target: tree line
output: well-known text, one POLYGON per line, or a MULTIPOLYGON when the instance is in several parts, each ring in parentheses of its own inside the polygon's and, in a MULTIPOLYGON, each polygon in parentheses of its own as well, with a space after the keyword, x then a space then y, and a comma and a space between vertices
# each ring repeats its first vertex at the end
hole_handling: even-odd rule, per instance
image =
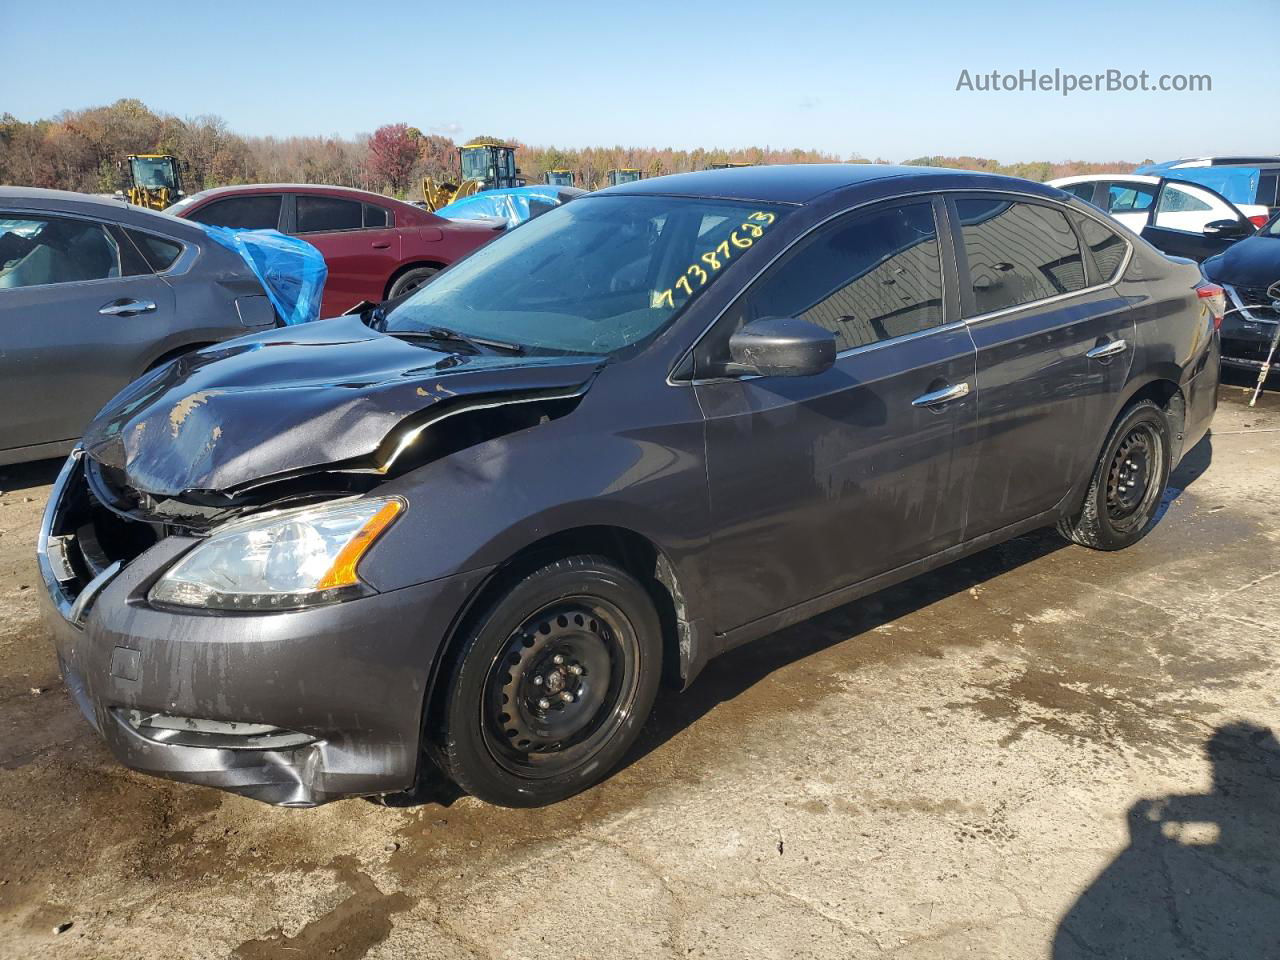
MULTIPOLYGON (((370 134, 350 138, 310 136, 254 137, 233 133, 219 116, 205 115, 183 118, 154 111, 137 99, 123 99, 109 105, 64 112, 50 119, 23 122, 8 114, 0 114, 0 183, 108 194, 124 186, 123 158, 134 153, 170 153, 183 161, 184 187, 188 193, 220 185, 266 182, 305 182, 349 186, 419 200, 421 179, 457 180, 456 141, 403 123, 384 125, 370 134)), ((872 162, 856 154, 846 157, 816 150, 761 147, 686 150, 626 146, 571 148, 528 145, 507 139, 517 145, 516 164, 529 182, 541 182, 547 170, 571 170, 579 186, 596 187, 612 168, 635 168, 650 176, 704 169, 712 163, 753 163, 872 162)), ((1038 180, 1083 173, 1133 170, 1135 163, 1038 162, 1002 164, 984 157, 919 157, 907 163, 999 172, 1038 180)))

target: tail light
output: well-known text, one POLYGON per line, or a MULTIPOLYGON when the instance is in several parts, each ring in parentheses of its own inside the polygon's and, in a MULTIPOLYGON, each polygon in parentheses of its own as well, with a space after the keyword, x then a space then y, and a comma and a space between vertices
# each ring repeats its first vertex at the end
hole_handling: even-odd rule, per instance
POLYGON ((1249 222, 1257 228, 1261 228, 1267 224, 1269 217, 1265 215, 1254 215, 1248 217, 1249 222))
POLYGON ((1197 285, 1196 292, 1202 307, 1208 310, 1212 317, 1215 331, 1220 329, 1226 309, 1226 298, 1224 289, 1219 285, 1206 281, 1197 285))

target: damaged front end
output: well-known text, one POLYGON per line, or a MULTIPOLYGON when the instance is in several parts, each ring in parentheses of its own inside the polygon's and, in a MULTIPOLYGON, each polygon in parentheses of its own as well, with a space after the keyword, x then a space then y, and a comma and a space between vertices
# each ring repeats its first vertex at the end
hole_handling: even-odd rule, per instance
POLYGON ((444 352, 371 331, 355 316, 330 321, 264 333, 184 357, 131 386, 112 401, 87 429, 82 446, 94 466, 90 477, 106 505, 124 516, 203 530, 250 510, 367 492, 389 477, 463 448, 568 413, 604 362, 598 357, 530 357, 444 352))
POLYGON ((48 616, 68 689, 122 762, 134 769, 225 789, 274 803, 305 806, 342 796, 405 789, 416 774, 422 705, 433 646, 487 571, 478 570, 380 594, 359 578, 346 539, 368 543, 406 504, 375 492, 385 480, 461 449, 568 413, 603 363, 598 358, 535 358, 445 353, 378 334, 351 317, 253 336, 184 358, 127 388, 93 423, 57 481, 40 536, 39 559, 48 594, 48 616), (344 580, 329 573, 311 589, 249 583, 257 573, 230 572, 212 547, 240 536, 250 548, 283 536, 286 556, 306 547, 327 563, 345 559, 344 580), (320 541, 341 514, 355 517, 330 546, 320 541))

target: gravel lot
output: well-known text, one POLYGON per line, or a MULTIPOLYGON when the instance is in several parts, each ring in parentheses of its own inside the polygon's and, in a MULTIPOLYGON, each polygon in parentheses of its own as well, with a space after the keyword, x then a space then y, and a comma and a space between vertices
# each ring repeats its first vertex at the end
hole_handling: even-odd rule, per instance
POLYGON ((524 812, 489 808, 467 797, 393 809, 353 799, 313 810, 281 810, 209 790, 137 776, 115 764, 70 703, 37 616, 34 538, 56 464, 0 468, 0 957, 241 958, 781 957, 1250 958, 1280 957, 1280 625, 1280 393, 1248 410, 1240 386, 1224 386, 1214 431, 1178 469, 1162 522, 1133 550, 1098 554, 1037 533, 757 642, 713 664, 686 695, 664 695, 631 762, 602 786, 552 808, 524 812))

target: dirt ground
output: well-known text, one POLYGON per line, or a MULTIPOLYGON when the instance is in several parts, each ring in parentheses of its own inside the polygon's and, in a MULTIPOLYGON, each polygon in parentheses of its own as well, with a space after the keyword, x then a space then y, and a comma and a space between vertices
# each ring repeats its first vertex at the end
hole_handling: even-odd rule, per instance
POLYGON ((1280 625, 1280 393, 1248 410, 1239 386, 1226 386, 1212 436, 1190 453, 1173 480, 1163 520, 1137 548, 1109 555, 1066 545, 1049 532, 1029 536, 765 639, 715 662, 687 694, 663 696, 630 763, 600 787, 546 810, 506 811, 464 797, 394 809, 355 799, 312 810, 277 809, 213 791, 134 775, 115 764, 70 703, 37 615, 33 541, 55 464, 0 468, 0 957, 12 958, 596 958, 778 957, 1225 958, 1280 958, 1280 625))

